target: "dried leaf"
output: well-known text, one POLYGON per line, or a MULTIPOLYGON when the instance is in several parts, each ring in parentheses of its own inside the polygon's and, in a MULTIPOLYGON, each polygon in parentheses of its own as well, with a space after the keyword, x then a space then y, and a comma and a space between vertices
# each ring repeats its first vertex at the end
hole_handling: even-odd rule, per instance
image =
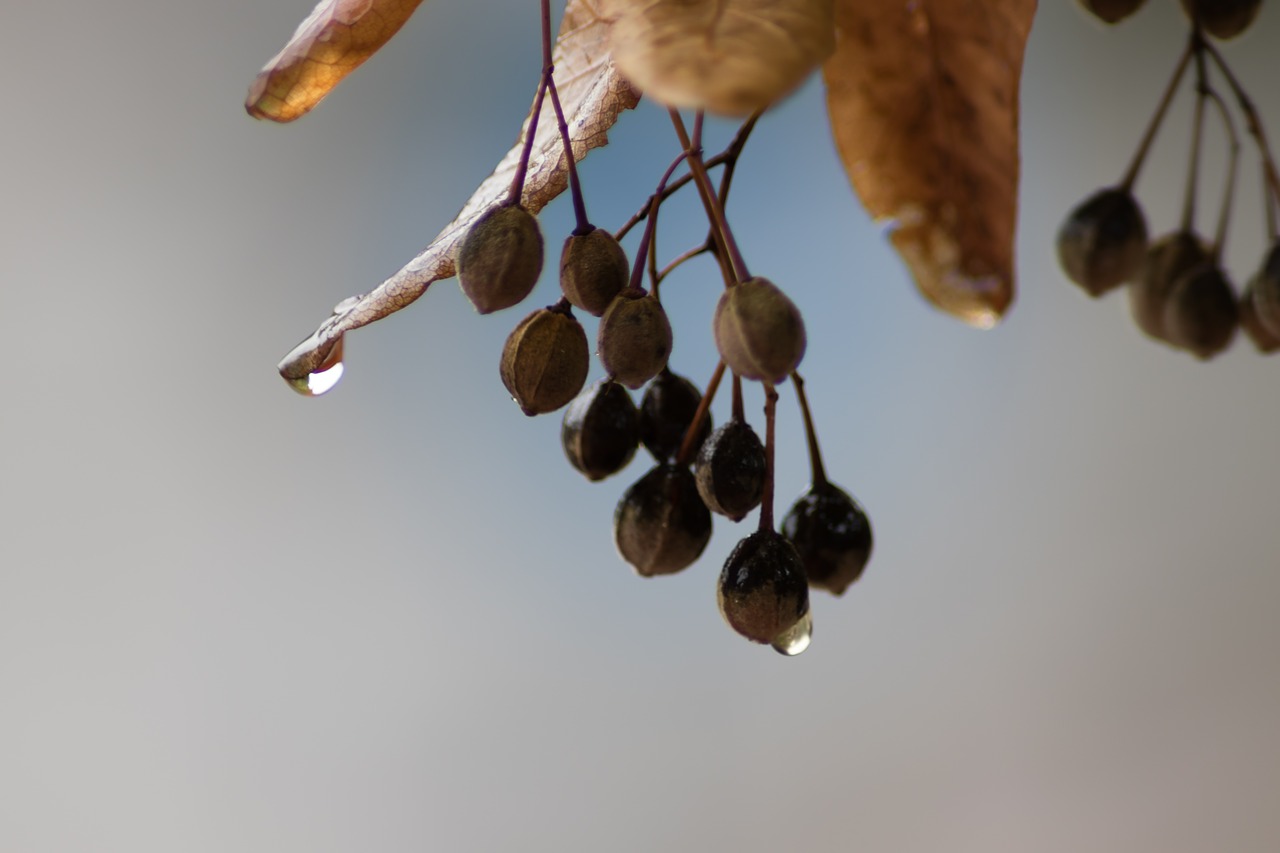
MULTIPOLYGON (((455 219, 415 258, 370 293, 348 298, 336 307, 332 316, 284 358, 277 368, 287 380, 300 380, 319 369, 344 333, 401 310, 421 296, 432 282, 455 275, 455 250, 473 221, 507 195, 529 124, 527 117, 518 141, 476 191, 455 219)), ((601 15, 601 0, 569 0, 554 50, 555 78, 571 136, 575 161, 580 160, 592 149, 607 144, 607 132, 622 111, 634 107, 640 97, 610 61, 607 46, 608 21, 601 15)), ((567 165, 550 102, 547 98, 538 124, 522 198, 523 206, 534 214, 567 188, 567 165)))
POLYGON ((625 76, 650 97, 669 106, 693 108, 729 115, 745 115, 769 105, 796 88, 833 49, 832 0, 609 0, 609 15, 616 19, 610 38, 612 55, 625 76))
POLYGON ((849 178, 871 214, 890 223, 892 241, 908 265, 924 295, 942 309, 976 326, 994 326, 1010 304, 1014 293, 1013 251, 1018 169, 1018 89, 1023 53, 1036 5, 1035 0, 836 0, 837 49, 824 67, 829 112, 837 145, 849 178))
POLYGON ((398 31, 423 0, 322 0, 298 29, 280 53, 266 64, 250 88, 245 107, 252 116, 288 123, 311 110, 344 78, 379 49, 398 31))

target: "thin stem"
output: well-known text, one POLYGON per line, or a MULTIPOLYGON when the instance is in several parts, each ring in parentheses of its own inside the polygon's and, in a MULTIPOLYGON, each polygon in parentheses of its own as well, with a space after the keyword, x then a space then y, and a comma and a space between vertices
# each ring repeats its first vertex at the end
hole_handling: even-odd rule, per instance
POLYGON ((732 419, 738 422, 745 422, 745 416, 743 398, 741 377, 735 373, 733 377, 732 392, 733 390, 732 405, 732 419))
MULTIPOLYGON (((750 277, 745 263, 733 237, 708 176, 698 145, 689 137, 679 113, 674 109, 669 109, 669 114, 678 138, 688 155, 689 165, 709 220, 716 232, 717 248, 722 250, 732 266, 735 277, 740 282, 750 277)), ((701 129, 700 121, 696 128, 701 129)))
POLYGON ((1268 184, 1275 195, 1280 199, 1280 174, 1277 170, 1274 159, 1271 154, 1260 116, 1255 106, 1222 56, 1215 46, 1206 40, 1204 44, 1204 48, 1227 80, 1241 110, 1245 114, 1247 129, 1259 147, 1263 161, 1268 184))
POLYGON ((766 465, 759 522, 759 531, 774 531, 774 515, 773 511, 775 482, 775 436, 776 406, 778 395, 773 383, 763 382, 766 397, 765 406, 766 433, 765 448, 766 465))
POLYGON ((651 215, 651 224, 655 233, 655 237, 649 241, 647 256, 649 274, 653 295, 657 298, 661 279, 658 274, 657 261, 657 247, 656 232, 659 209, 655 209, 651 215))
POLYGON ((795 388, 803 419, 807 437, 809 454, 811 465, 811 477, 813 486, 819 486, 826 485, 828 481, 826 475, 810 408, 804 388, 804 381, 798 373, 793 371, 791 377, 795 388))
POLYGON ((1230 215, 1233 204, 1233 197, 1236 180, 1240 143, 1234 124, 1223 99, 1218 92, 1206 85, 1206 95, 1214 103, 1218 110, 1228 136, 1230 145, 1228 166, 1222 206, 1220 210, 1214 247, 1214 260, 1219 261, 1224 250, 1230 215))
POLYGON ((662 176, 655 191, 650 198, 650 211, 646 228, 637 251, 637 258, 633 268, 629 286, 633 289, 639 289, 645 265, 645 259, 654 236, 657 220, 657 212, 663 197, 663 193, 666 183, 679 165, 687 156, 687 152, 682 151, 672 162, 662 176))
POLYGON ((534 100, 527 133, 514 177, 508 194, 507 205, 521 205, 523 190, 539 117, 550 78, 545 68, 539 79, 539 86, 534 100))
POLYGON ((1194 33, 1182 55, 1168 84, 1155 113, 1152 118, 1131 163, 1119 185, 1124 191, 1130 191, 1138 176, 1147 154, 1166 113, 1178 85, 1188 64, 1198 37, 1194 33))
POLYGON ((672 260, 667 265, 657 272, 657 282, 661 281, 682 264, 710 250, 710 246, 709 242, 705 242, 701 245, 687 250, 683 253, 672 260))
POLYGON ((544 74, 548 83, 548 90, 557 122, 567 163, 569 187, 575 213, 576 227, 573 234, 579 236, 589 233, 593 226, 587 217, 584 198, 578 176, 575 158, 567 124, 554 80, 553 47, 551 27, 550 0, 542 0, 541 5, 544 74))
POLYGON ((1262 166, 1263 174, 1263 195, 1264 213, 1268 239, 1271 243, 1277 240, 1277 220, 1275 207, 1276 197, 1267 182, 1267 170, 1265 162, 1262 166))
POLYGON ((686 431, 676 459, 676 465, 685 466, 689 464, 695 451, 694 440, 707 416, 711 403, 715 396, 726 369, 725 363, 721 360, 718 364, 708 384, 697 409, 686 431))
POLYGON ((1185 232, 1192 230, 1194 222, 1194 212, 1197 189, 1203 126, 1204 106, 1207 90, 1204 78, 1204 66, 1202 54, 1196 50, 1196 69, 1197 75, 1196 98, 1193 116, 1193 131, 1182 215, 1181 230, 1185 232))

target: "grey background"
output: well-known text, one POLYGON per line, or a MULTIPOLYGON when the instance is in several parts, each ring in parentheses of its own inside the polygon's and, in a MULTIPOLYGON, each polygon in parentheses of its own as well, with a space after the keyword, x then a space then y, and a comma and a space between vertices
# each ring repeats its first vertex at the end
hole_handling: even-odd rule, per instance
MULTIPOLYGON (((497 381, 498 349, 521 310, 479 318, 449 281, 408 310, 349 337, 347 378, 325 399, 298 398, 274 375, 274 363, 342 298, 375 285, 428 242, 508 146, 531 96, 537 60, 534 3, 430 1, 392 44, 310 116, 287 128, 252 122, 239 106, 247 83, 309 10, 310 0, 120 3, 28 3, 6 10, 0 53, 0 357, 0 849, 6 853, 491 850, 1272 851, 1280 847, 1280 602, 1276 366, 1243 342, 1207 366, 1143 340, 1119 295, 1095 304, 1061 277, 1051 252, 1058 221, 1077 200, 1120 175, 1181 45, 1181 16, 1167 0, 1109 32, 1064 1, 1045 0, 1027 51, 1018 303, 1005 325, 982 334, 928 309, 850 192, 832 150, 818 86, 810 84, 763 124, 747 152, 730 213, 753 268, 785 285, 806 313, 811 341, 805 368, 831 474, 872 513, 878 546, 865 578, 842 599, 815 598, 815 645, 794 661, 740 640, 715 612, 714 577, 739 533, 721 522, 702 562, 676 578, 640 580, 615 555, 609 530, 614 502, 644 463, 603 484, 586 484, 561 458, 558 416, 526 420, 497 381)), ((638 206, 675 148, 662 114, 649 105, 625 117, 584 169, 593 217, 616 224, 638 206)), ((675 368, 703 383, 715 361, 707 324, 719 284, 705 262, 666 289, 676 328, 675 368)), ((1181 195, 1190 98, 1182 97, 1138 187, 1155 232, 1174 226, 1181 195)), ((1251 35, 1225 47, 1280 139, 1276 9, 1266 8, 1251 35)), ((1229 268, 1242 281, 1263 255, 1255 162, 1247 148, 1229 268)), ((785 505, 808 481, 798 416, 785 394, 780 416, 779 495, 785 505)), ((699 220, 688 202, 665 216, 664 252, 683 250, 699 220)), ((1204 228, 1216 210, 1222 134, 1211 128, 1204 228)), ((552 246, 569 230, 564 201, 543 218, 552 246)), ((545 279, 533 300, 551 302, 555 284, 545 279)))

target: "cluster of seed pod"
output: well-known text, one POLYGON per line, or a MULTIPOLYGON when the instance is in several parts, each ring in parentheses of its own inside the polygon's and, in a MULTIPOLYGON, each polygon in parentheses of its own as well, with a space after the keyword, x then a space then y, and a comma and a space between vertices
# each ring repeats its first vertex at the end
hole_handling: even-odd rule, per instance
MULTIPOLYGON (((1190 39, 1128 171, 1117 185, 1101 189, 1078 205, 1064 221, 1057 238, 1058 257, 1066 275, 1094 298, 1127 285, 1134 322, 1148 336, 1207 360, 1229 347, 1240 326, 1263 354, 1280 349, 1280 240, 1275 226, 1274 205, 1280 194, 1280 180, 1261 129, 1261 120, 1248 97, 1210 38, 1230 39, 1246 29, 1258 13, 1262 0, 1181 0, 1192 24, 1190 39), (1181 223, 1174 231, 1150 241, 1145 217, 1132 188, 1183 74, 1194 60, 1196 103, 1187 187, 1181 223), (1238 295, 1222 264, 1235 183, 1238 140, 1228 104, 1211 85, 1206 60, 1211 60, 1229 86, 1261 153, 1265 212, 1271 249, 1248 285, 1238 295), (1215 108, 1230 139, 1230 158, 1216 235, 1209 241, 1195 231, 1194 216, 1203 117, 1207 104, 1215 108)), ((1110 24, 1136 12, 1143 0, 1081 0, 1083 6, 1110 24)))

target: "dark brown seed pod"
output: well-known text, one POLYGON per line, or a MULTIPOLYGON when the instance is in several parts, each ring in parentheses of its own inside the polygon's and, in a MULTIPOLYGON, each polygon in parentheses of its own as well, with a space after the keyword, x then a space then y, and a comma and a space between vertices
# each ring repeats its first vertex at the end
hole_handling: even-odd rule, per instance
POLYGON ((713 323, 714 336, 718 351, 730 370, 742 378, 764 381, 776 384, 786 379, 802 360, 806 346, 805 328, 799 309, 775 284, 762 277, 754 277, 727 288, 722 294, 716 308, 713 323))
POLYGON ((801 559, 810 585, 840 595, 860 577, 870 557, 873 545, 873 537, 870 521, 863 509, 852 497, 835 485, 824 482, 813 486, 794 503, 782 521, 782 533, 795 547, 801 559))
POLYGON ((1081 6, 1106 23, 1113 24, 1131 15, 1144 5, 1145 0, 1080 0, 1081 6))
POLYGON ((632 389, 637 389, 659 373, 666 364, 672 348, 672 332, 666 313, 657 299, 643 290, 627 288, 615 297, 602 317, 598 330, 597 351, 603 367, 612 378, 632 389))
POLYGON ((717 590, 719 608, 727 623, 742 636, 759 643, 771 643, 803 618, 809 611, 808 590, 803 566, 794 546, 774 530, 760 530, 741 540, 733 550, 722 569, 717 590))
MULTIPOLYGON (((701 402, 701 391, 686 378, 665 368, 648 385, 642 398, 639 411, 640 440, 657 461, 662 462, 674 459, 680 449, 685 435, 701 402)), ((699 447, 711 430, 711 417, 709 411, 699 429, 694 446, 699 447)))
POLYGON ((1188 16, 1194 21, 1198 21, 1205 31, 1219 39, 1229 39, 1243 32, 1252 22, 1260 9, 1261 0, 1181 0, 1181 5, 1188 16))
POLYGON ((1261 267, 1251 281, 1254 307, 1259 321, 1266 330, 1276 337, 1280 337, 1280 241, 1271 247, 1261 267))
POLYGON ((1173 286, 1182 275, 1210 259, 1209 249, 1199 237, 1188 231, 1175 231, 1152 243, 1146 253, 1141 276, 1130 284, 1129 289, 1131 311, 1135 322, 1146 334, 1158 339, 1166 339, 1164 328, 1164 313, 1173 286))
POLYGON ((589 350, 584 329, 565 306, 538 309, 526 317, 510 334, 504 346, 500 366, 500 372, 503 383, 526 415, 532 416, 552 411, 570 402, 583 387, 589 367, 589 350))
POLYGON ((624 250, 610 232, 598 227, 584 234, 574 234, 566 239, 562 253, 560 267, 560 280, 562 292, 572 305, 597 317, 602 316, 614 298, 627 286, 630 272, 628 261, 624 250))
POLYGON ((566 456, 574 467, 592 481, 597 481, 618 472, 631 461, 639 444, 639 420, 637 408, 625 388, 607 379, 596 383, 573 400, 566 410, 562 424, 561 439, 566 456))
POLYGON ((699 497, 693 475, 687 467, 665 463, 655 466, 625 492, 616 509, 614 519, 615 544, 622 557, 643 577, 677 573, 695 562, 709 541, 712 529, 711 514, 699 497))
POLYGON ((1081 203, 1068 215, 1057 235, 1057 248, 1060 264, 1070 279, 1092 296, 1097 297, 1135 278, 1141 272, 1147 244, 1147 231, 1144 217, 1136 200, 1128 190, 1119 187, 1102 189, 1081 203))
POLYGON ((1225 350, 1231 343, 1239 323, 1237 303, 1233 289, 1219 266, 1212 262, 1207 262, 1180 276, 1171 290, 1164 317, 1164 329, 1170 342, 1192 353, 1202 360, 1206 360, 1225 350))
POLYGON ((1261 321, 1258 315, 1254 293, 1254 278, 1246 287, 1238 303, 1240 326, 1261 353, 1268 354, 1280 350, 1280 336, 1274 335, 1261 321))
POLYGON ((492 208, 476 220, 461 243, 457 258, 457 270, 461 288, 478 312, 484 314, 516 305, 529 295, 537 281, 543 265, 543 240, 536 218, 519 205, 503 205, 492 208))
POLYGON ((766 454, 762 442, 750 425, 742 421, 732 420, 712 433, 702 445, 697 457, 694 471, 699 493, 709 509, 738 522, 761 503, 766 471, 766 454))

